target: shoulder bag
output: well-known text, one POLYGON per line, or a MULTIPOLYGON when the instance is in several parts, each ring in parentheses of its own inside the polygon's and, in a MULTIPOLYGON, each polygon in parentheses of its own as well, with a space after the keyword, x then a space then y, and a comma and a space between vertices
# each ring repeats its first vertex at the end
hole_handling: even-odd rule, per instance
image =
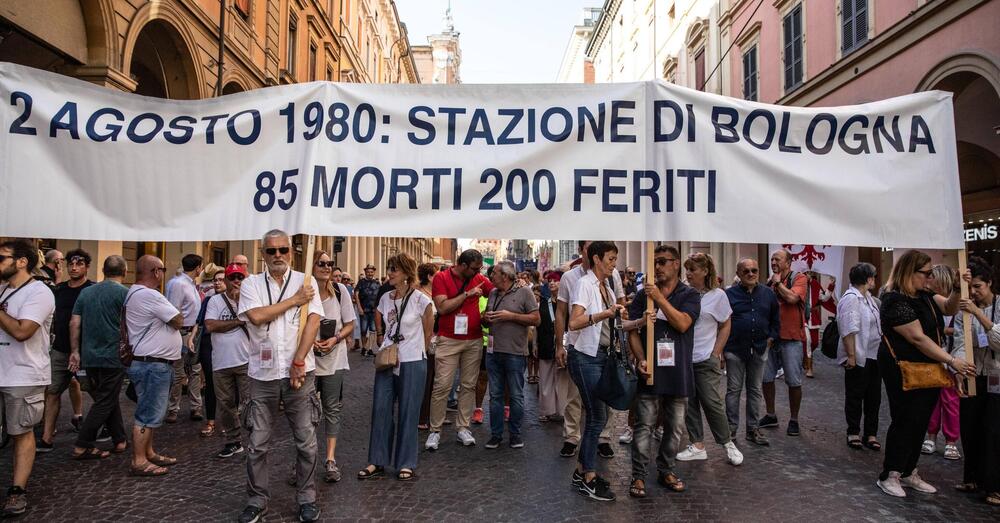
MULTIPOLYGON (((942 388, 954 385, 954 381, 951 374, 942 363, 912 362, 898 359, 886 335, 883 333, 883 339, 890 353, 899 367, 902 378, 902 391, 931 388, 942 388)), ((939 347, 941 343, 941 334, 939 329, 937 333, 939 347)), ((931 301, 930 305, 933 311, 934 305, 931 301)), ((935 317, 935 324, 937 329, 937 321, 935 317)))
POLYGON ((601 376, 596 389, 596 396, 612 408, 619 410, 626 410, 630 408, 636 394, 638 385, 638 378, 635 368, 627 354, 620 313, 616 313, 611 331, 611 343, 601 376))
MULTIPOLYGON (((126 317, 126 310, 127 300, 142 290, 139 290, 127 296, 122 306, 119 327, 119 334, 120 336, 118 348, 119 359, 124 367, 130 367, 134 357, 134 345, 130 342, 128 332, 126 317)), ((149 324, 140 336, 136 344, 140 343, 153 325, 149 324)))
POLYGON ((411 296, 414 291, 412 289, 404 296, 400 309, 397 309, 397 326, 396 333, 391 336, 392 344, 382 349, 376 353, 374 363, 376 371, 381 371, 397 367, 399 365, 398 342, 401 341, 400 334, 403 317, 406 307, 411 296))

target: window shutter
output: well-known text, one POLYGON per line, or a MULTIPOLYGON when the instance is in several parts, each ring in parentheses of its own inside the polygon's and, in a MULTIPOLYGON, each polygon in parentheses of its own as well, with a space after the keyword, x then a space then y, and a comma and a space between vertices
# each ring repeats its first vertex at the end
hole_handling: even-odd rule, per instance
POLYGON ((792 51, 793 45, 793 39, 791 15, 787 15, 783 21, 784 47, 783 45, 784 65, 784 75, 785 79, 784 84, 786 89, 793 85, 792 73, 794 56, 792 51))
POLYGON ((842 50, 846 51, 852 49, 855 45, 855 38, 854 25, 855 21, 854 12, 855 14, 854 5, 855 0, 842 0, 841 11, 842 35, 842 50))
MULTIPOLYGON (((855 21, 854 28, 854 45, 855 47, 867 41, 868 25, 867 0, 855 0, 855 8, 854 17, 855 21)), ((850 2, 850 0, 846 0, 845 1, 850 2)))

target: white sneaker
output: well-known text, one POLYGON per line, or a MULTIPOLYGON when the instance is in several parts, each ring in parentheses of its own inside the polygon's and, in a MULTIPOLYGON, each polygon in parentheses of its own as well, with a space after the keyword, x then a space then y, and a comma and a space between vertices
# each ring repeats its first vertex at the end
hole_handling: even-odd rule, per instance
POLYGON ((437 450, 439 446, 440 438, 440 432, 431 432, 428 436, 425 445, 425 450, 437 450))
POLYGON ((943 455, 945 459, 950 460, 958 460, 962 457, 956 446, 952 444, 945 444, 944 451, 943 455))
POLYGON ((633 432, 631 427, 626 427, 625 431, 622 434, 618 439, 620 444, 627 445, 632 443, 633 437, 633 432))
POLYGON ((461 429, 457 434, 457 440, 464 446, 472 446, 476 445, 476 441, 474 437, 468 429, 461 429))
POLYGON ((727 458, 730 463, 735 466, 741 465, 744 459, 743 455, 736 446, 734 442, 731 441, 724 445, 727 452, 727 458))
POLYGON ((900 472, 890 471, 887 479, 883 480, 879 480, 875 483, 883 492, 891 496, 898 497, 906 497, 906 494, 900 483, 900 472))
POLYGON ((933 494, 937 492, 937 489, 925 481, 918 475, 917 470, 914 470, 908 477, 902 478, 898 481, 903 487, 910 488, 922 493, 933 494))
POLYGON ((925 440, 922 445, 921 450, 921 454, 933 454, 936 450, 936 446, 935 441, 931 440, 925 440))
POLYGON ((687 446, 687 448, 677 454, 676 459, 679 461, 694 461, 707 460, 707 451, 704 449, 699 449, 692 444, 687 446))

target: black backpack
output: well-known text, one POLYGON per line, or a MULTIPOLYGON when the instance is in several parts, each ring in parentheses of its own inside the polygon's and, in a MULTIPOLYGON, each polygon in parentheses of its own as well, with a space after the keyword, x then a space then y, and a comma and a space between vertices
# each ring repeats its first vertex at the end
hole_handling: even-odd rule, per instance
POLYGON ((835 317, 832 317, 823 331, 821 341, 821 351, 823 355, 831 359, 836 359, 840 337, 839 328, 835 317))

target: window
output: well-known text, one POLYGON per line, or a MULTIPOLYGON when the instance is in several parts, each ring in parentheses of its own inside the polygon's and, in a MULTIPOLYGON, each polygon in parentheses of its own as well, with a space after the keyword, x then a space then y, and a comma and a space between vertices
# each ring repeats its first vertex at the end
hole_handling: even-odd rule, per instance
POLYGON ((237 11, 245 20, 249 18, 251 9, 250 0, 235 0, 233 4, 237 11))
POLYGON ((295 18, 290 16, 288 25, 287 42, 286 69, 290 75, 294 75, 295 70, 296 56, 297 32, 297 22, 295 18))
POLYGON ((309 64, 308 68, 309 74, 309 81, 316 81, 316 76, 317 48, 315 43, 310 43, 309 52, 309 64))
POLYGON ((755 45, 743 54, 742 62, 743 66, 743 94, 745 100, 752 101, 758 101, 758 85, 757 46, 755 45))
POLYGON ((842 52, 846 54, 867 42, 868 36, 868 6, 867 0, 842 0, 841 11, 842 39, 842 52))
POLYGON ((695 80, 696 82, 695 89, 704 90, 706 80, 705 57, 704 49, 701 49, 695 56, 694 65, 695 63, 695 80))
POLYGON ((783 30, 784 42, 783 46, 784 66, 784 83, 785 91, 789 92, 803 82, 803 43, 802 20, 802 4, 800 3, 793 8, 783 19, 783 30))

